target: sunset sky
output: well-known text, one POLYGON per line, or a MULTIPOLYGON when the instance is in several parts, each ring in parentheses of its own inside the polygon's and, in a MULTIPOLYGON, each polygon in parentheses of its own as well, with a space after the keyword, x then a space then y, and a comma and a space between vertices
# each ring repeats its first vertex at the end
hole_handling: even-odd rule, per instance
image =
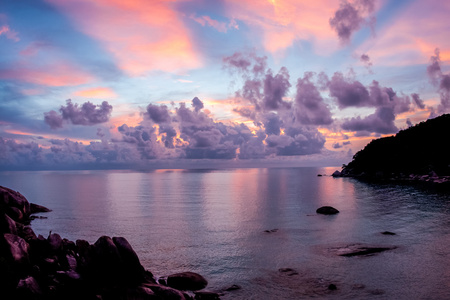
POLYGON ((353 155, 372 139, 393 134, 419 122, 450 112, 450 2, 437 0, 356 0, 350 1, 254 0, 0 0, 0 170, 19 169, 90 168, 166 168, 288 165, 311 166, 339 166, 350 161, 353 155))

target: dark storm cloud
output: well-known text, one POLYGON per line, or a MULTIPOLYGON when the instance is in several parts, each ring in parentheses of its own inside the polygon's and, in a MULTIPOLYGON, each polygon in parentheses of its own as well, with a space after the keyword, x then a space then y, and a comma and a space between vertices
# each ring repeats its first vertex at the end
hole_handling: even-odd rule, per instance
POLYGON ((306 125, 328 125, 333 122, 332 118, 331 113, 328 107, 324 102, 323 98, 320 94, 318 89, 311 80, 313 73, 305 73, 304 77, 298 79, 297 84, 297 92, 295 98, 295 106, 296 114, 300 123, 306 125))
POLYGON ((66 106, 61 106, 59 110, 60 114, 53 110, 44 114, 44 120, 52 129, 61 128, 63 125, 63 121, 65 120, 75 125, 93 125, 106 122, 108 121, 112 111, 112 107, 107 101, 103 101, 101 105, 95 105, 90 102, 86 102, 81 105, 81 107, 77 104, 73 104, 70 99, 66 101, 66 106))
POLYGON ((336 31, 340 40, 345 43, 349 42, 351 37, 353 33, 359 30, 362 26, 367 25, 373 25, 375 19, 371 18, 369 19, 365 17, 368 14, 372 13, 374 9, 374 0, 358 0, 353 3, 343 0, 340 4, 339 8, 334 15, 329 21, 330 26, 336 31))
POLYGON ((396 133, 398 130, 394 123, 395 118, 394 109, 390 107, 379 107, 374 113, 364 118, 358 117, 347 120, 343 123, 341 127, 345 130, 361 132, 365 131, 374 133, 385 134, 396 133))
POLYGON ((147 107, 147 113, 149 118, 154 122, 158 124, 165 122, 170 122, 171 119, 169 113, 167 106, 163 105, 158 106, 158 105, 149 104, 147 107))

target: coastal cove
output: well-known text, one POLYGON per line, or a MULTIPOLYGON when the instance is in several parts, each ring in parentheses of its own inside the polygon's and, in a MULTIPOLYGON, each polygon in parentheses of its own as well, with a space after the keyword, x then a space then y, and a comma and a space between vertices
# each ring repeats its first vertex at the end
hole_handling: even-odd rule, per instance
POLYGON ((445 299, 449 289, 450 235, 450 197, 447 193, 394 184, 379 184, 362 182, 352 178, 330 176, 336 168, 272 168, 268 169, 180 170, 158 170, 147 172, 115 171, 0 172, 0 185, 19 191, 31 202, 49 207, 53 211, 42 215, 47 219, 34 219, 31 224, 34 231, 47 237, 50 231, 70 240, 83 239, 93 244, 101 236, 124 236, 136 252, 142 265, 157 277, 187 271, 202 274, 208 281, 208 290, 219 291, 237 284, 241 288, 225 293, 220 299, 294 299, 302 297, 317 297, 323 299, 445 299), (375 245, 388 251, 357 256, 345 255, 349 251, 375 245), (326 205, 334 206, 340 212, 335 215, 316 215, 316 208, 326 205))

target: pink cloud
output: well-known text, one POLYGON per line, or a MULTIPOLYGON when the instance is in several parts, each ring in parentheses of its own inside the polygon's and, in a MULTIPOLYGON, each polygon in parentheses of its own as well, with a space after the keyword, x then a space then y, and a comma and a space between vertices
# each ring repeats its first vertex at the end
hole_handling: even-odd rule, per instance
POLYGON ((47 86, 74 86, 87 83, 93 80, 92 76, 69 64, 63 63, 48 65, 45 70, 41 69, 36 69, 22 66, 18 66, 14 68, 0 70, 0 79, 7 80, 18 80, 30 83, 47 86))
POLYGON ((20 38, 18 37, 18 33, 13 30, 12 31, 8 25, 4 25, 0 27, 0 36, 3 35, 5 35, 7 39, 8 39, 12 40, 16 42, 20 41, 20 38))
POLYGON ((284 49, 292 45, 295 40, 307 40, 312 42, 316 47, 316 51, 320 53, 328 53, 340 47, 335 33, 329 25, 329 20, 339 6, 339 0, 313 1, 304 1, 292 0, 278 1, 274 0, 270 1, 246 0, 226 0, 229 17, 234 19, 243 21, 251 27, 253 31, 262 35, 263 40, 263 44, 266 50, 273 53, 284 49))
POLYGON ((194 15, 192 15, 191 18, 192 19, 203 26, 209 26, 214 28, 218 31, 224 33, 225 33, 231 28, 238 29, 238 26, 235 20, 230 21, 230 23, 220 22, 211 18, 211 17, 207 16, 203 16, 197 17, 194 15))
POLYGON ((178 13, 171 8, 172 0, 159 1, 133 0, 128 1, 110 0, 47 0, 69 16, 77 27, 86 34, 96 39, 115 57, 120 68, 131 75, 137 76, 153 70, 182 72, 184 70, 200 67, 202 63, 199 55, 192 44, 189 33, 183 24, 178 13))
POLYGON ((369 40, 360 47, 359 52, 369 52, 373 60, 375 65, 390 65, 397 66, 427 63, 435 48, 441 49, 441 59, 445 61, 450 59, 450 41, 447 34, 450 29, 450 24, 447 19, 450 14, 450 6, 446 1, 431 0, 429 1, 414 1, 407 7, 400 12, 393 21, 389 23, 379 30, 376 39, 369 40))
POLYGON ((97 88, 93 88, 85 90, 81 90, 74 93, 75 96, 89 98, 105 99, 108 98, 115 98, 118 96, 117 95, 112 89, 103 87, 95 87, 97 88))

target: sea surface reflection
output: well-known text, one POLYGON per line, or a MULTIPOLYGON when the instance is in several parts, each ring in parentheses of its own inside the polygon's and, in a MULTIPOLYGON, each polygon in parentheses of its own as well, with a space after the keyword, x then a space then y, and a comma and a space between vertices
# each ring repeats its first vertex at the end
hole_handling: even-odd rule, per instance
POLYGON ((35 232, 46 236, 50 230, 70 240, 85 239, 92 243, 102 235, 126 237, 138 254, 144 267, 159 276, 189 270, 202 274, 210 281, 209 290, 215 290, 236 284, 242 285, 242 289, 224 295, 222 299, 295 299, 305 297, 344 299, 447 299, 450 284, 450 195, 405 186, 368 184, 347 178, 318 177, 317 174, 331 174, 335 168, 272 168, 268 169, 189 170, 160 170, 148 172, 108 171, 40 172, 0 172, 0 185, 20 191, 28 200, 52 208, 53 212, 46 214, 49 219, 35 220, 32 225, 35 232), (397 249, 366 257, 343 257, 336 255, 336 249, 358 243, 396 246, 397 249), (330 205, 340 209, 340 214, 333 216, 316 215, 315 210, 322 205, 330 205), (291 276, 277 270, 281 268, 293 268, 298 273, 291 276), (331 282, 339 289, 332 292, 327 288, 331 282), (394 236, 381 235, 383 231, 396 232, 394 236))

